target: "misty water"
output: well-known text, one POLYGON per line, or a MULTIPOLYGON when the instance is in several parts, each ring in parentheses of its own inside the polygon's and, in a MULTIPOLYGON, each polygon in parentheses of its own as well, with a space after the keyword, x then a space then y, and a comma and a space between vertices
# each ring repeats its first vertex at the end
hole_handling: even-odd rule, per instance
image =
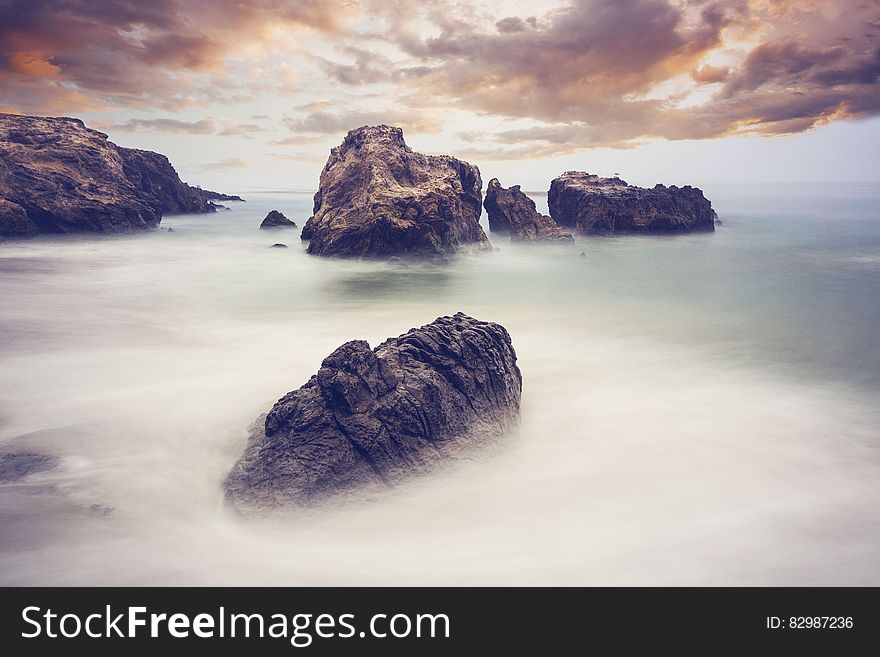
POLYGON ((715 234, 579 239, 576 245, 517 245, 490 235, 498 250, 441 264, 404 267, 388 263, 320 259, 304 254, 297 231, 258 231, 265 212, 275 207, 303 226, 312 201, 307 193, 255 193, 218 215, 166 217, 157 232, 119 237, 45 238, 0 246, 0 452, 37 452, 59 456, 59 467, 0 486, 0 584, 311 584, 880 584, 880 299, 880 190, 876 185, 706 187, 724 223, 715 234), (335 347, 350 339, 382 340, 457 310, 505 325, 512 337, 524 378, 521 428, 498 448, 358 504, 309 514, 276 526, 255 525, 235 518, 223 504, 221 481, 242 450, 252 421, 283 394, 302 385, 335 347))

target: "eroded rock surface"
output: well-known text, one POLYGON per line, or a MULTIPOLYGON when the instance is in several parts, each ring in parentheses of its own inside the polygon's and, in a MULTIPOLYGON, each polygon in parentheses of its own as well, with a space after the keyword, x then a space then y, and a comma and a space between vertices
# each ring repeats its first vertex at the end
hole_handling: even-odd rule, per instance
POLYGON ((199 190, 182 182, 166 157, 157 153, 120 147, 109 141, 106 134, 87 128, 79 119, 40 117, 0 114, 0 237, 24 237, 40 233, 64 233, 87 232, 114 233, 156 228, 163 214, 212 212, 214 208, 199 190))
POLYGON ((533 200, 523 193, 518 184, 508 188, 503 188, 497 178, 493 178, 488 184, 484 206, 487 212, 490 229, 494 233, 508 233, 512 240, 531 241, 559 241, 574 242, 573 236, 559 227, 551 217, 539 213, 533 200))
POLYGON ((406 146, 401 128, 381 125, 350 130, 340 146, 333 149, 321 175, 319 189, 315 196, 313 214, 304 227, 301 239, 309 240, 308 253, 326 256, 381 257, 406 254, 421 255, 441 255, 455 252, 467 246, 488 248, 488 241, 479 223, 482 197, 480 172, 477 167, 447 155, 422 155, 406 146))
POLYGON ((666 233, 714 230, 716 214, 700 189, 689 186, 684 187, 657 185, 651 189, 629 185, 619 178, 605 178, 579 171, 568 171, 552 181, 548 197, 549 213, 559 225, 587 234, 648 232, 666 233))
POLYGON ((391 486, 407 477, 428 471, 438 460, 450 458, 468 448, 494 441, 518 422, 522 379, 510 337, 504 327, 457 313, 387 340, 373 350, 365 340, 346 342, 324 360, 318 372, 305 385, 281 398, 255 428, 244 452, 224 483, 228 500, 245 515, 262 515, 280 510, 310 506, 337 495, 366 488, 391 486))

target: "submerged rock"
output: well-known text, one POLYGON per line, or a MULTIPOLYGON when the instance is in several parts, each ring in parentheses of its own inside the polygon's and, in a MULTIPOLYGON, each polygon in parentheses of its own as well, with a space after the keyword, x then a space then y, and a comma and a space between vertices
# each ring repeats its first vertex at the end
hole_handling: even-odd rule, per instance
POLYGON ((391 486, 407 477, 428 471, 433 464, 470 447, 496 440, 518 421, 521 390, 521 376, 509 335, 503 327, 458 313, 386 341, 374 349, 362 339, 345 343, 324 360, 318 372, 305 385, 281 398, 253 431, 246 448, 225 482, 227 500, 246 515, 263 515, 272 511, 313 505, 339 494, 391 486))
POLYGON ((319 189, 315 196, 313 215, 303 228, 302 239, 309 240, 308 253, 327 256, 378 257, 406 254, 445 254, 457 251, 468 245, 487 249, 488 241, 479 223, 482 197, 480 172, 477 167, 447 155, 424 155, 413 151, 406 145, 400 128, 382 125, 351 130, 340 145, 333 149, 321 174, 319 189))
POLYGON ((57 457, 45 454, 20 452, 0 453, 0 484, 11 483, 35 473, 47 471, 56 468, 60 461, 57 457))
POLYGON ((274 243, 276 244, 272 244, 270 248, 288 248, 286 244, 282 243, 274 243))
POLYGON ((658 185, 652 188, 643 188, 629 185, 619 178, 605 178, 579 171, 568 171, 552 181, 548 197, 550 213, 557 223, 582 233, 617 233, 644 232, 667 233, 672 232, 713 231, 716 214, 700 189, 689 186, 682 187, 658 185))
POLYGON ((489 226, 492 232, 509 233, 512 240, 533 241, 543 240, 574 242, 571 234, 561 229, 551 217, 538 213, 534 201, 522 192, 518 184, 506 189, 502 186, 496 177, 488 182, 484 206, 488 215, 489 226))
POLYGON ((166 157, 157 153, 120 147, 110 142, 105 134, 88 128, 79 119, 40 117, 0 114, 0 237, 22 237, 40 233, 66 233, 85 232, 114 233, 155 228, 164 213, 201 213, 214 211, 202 192, 182 182, 166 157))
POLYGON ((282 212, 275 210, 271 210, 266 216, 260 224, 260 229, 277 228, 295 228, 296 226, 295 222, 289 220, 282 212))

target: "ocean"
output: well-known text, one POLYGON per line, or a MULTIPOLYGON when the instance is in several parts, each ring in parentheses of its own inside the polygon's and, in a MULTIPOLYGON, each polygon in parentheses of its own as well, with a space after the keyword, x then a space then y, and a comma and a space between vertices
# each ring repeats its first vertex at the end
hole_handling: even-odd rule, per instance
MULTIPOLYGON (((267 210, 278 209, 302 226, 312 205, 305 192, 255 192, 216 215, 166 217, 159 232, 111 237, 50 237, 0 246, 0 452, 34 451, 60 457, 58 468, 0 485, 0 585, 449 585, 880 585, 880 185, 742 185, 704 186, 723 223, 714 234, 578 238, 576 245, 520 244, 489 234, 496 249, 443 264, 409 265, 306 256, 296 230, 258 231, 267 210), (377 342, 457 311, 500 323, 510 331, 524 378, 521 427, 498 448, 357 504, 315 511, 277 526, 256 525, 235 517, 223 503, 222 480, 243 449, 249 425, 281 396, 305 383, 332 350, 351 338, 377 342)), ((534 196, 544 212, 547 196, 534 196)))

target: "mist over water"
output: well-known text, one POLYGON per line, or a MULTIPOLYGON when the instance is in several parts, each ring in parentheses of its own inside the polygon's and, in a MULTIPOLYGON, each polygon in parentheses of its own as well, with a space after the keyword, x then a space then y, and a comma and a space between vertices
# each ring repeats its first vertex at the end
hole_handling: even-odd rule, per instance
POLYGON ((0 246, 0 452, 34 451, 61 457, 60 467, 0 486, 0 584, 803 584, 880 584, 880 337, 880 189, 876 186, 742 186, 705 189, 725 224, 713 235, 579 239, 576 245, 520 245, 489 235, 498 251, 460 258, 450 266, 330 260, 306 256, 294 231, 256 229, 268 209, 278 209, 302 226, 312 205, 308 194, 253 194, 218 215, 167 217, 155 233, 117 237, 49 238, 0 246), (360 504, 308 515, 280 526, 255 526, 234 518, 223 505, 221 481, 244 447, 248 426, 283 394, 302 385, 336 346, 355 337, 377 342, 457 311, 505 325, 512 337, 524 379, 521 428, 502 447, 360 504))

